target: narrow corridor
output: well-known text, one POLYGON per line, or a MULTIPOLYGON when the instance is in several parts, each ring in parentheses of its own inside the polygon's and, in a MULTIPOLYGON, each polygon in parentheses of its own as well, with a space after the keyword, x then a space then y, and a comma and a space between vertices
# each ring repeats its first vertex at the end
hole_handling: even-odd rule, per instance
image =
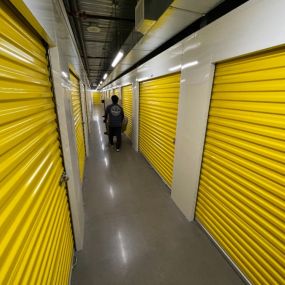
POLYGON ((91 154, 87 161, 83 191, 85 206, 85 234, 84 249, 78 253, 78 261, 72 276, 72 285, 117 285, 121 284, 142 285, 171 284, 176 285, 187 284, 232 285, 244 283, 200 228, 195 222, 189 223, 171 200, 169 191, 160 178, 140 154, 133 150, 129 141, 124 138, 121 152, 117 153, 107 146, 107 137, 103 135, 102 112, 101 106, 95 109, 93 117, 91 136, 91 154))

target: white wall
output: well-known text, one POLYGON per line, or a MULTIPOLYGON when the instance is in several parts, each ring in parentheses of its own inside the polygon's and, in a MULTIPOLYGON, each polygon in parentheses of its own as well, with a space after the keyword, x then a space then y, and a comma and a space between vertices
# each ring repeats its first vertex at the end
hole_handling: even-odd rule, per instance
MULTIPOLYGON (((84 214, 82 192, 82 186, 80 181, 78 161, 76 147, 74 122, 72 114, 71 93, 71 86, 69 78, 69 65, 71 64, 82 82, 89 88, 89 83, 69 24, 67 18, 62 0, 10 0, 15 6, 34 27, 49 45, 49 51, 54 87, 59 119, 64 161, 66 172, 69 178, 68 184, 68 192, 71 209, 71 213, 74 233, 75 237, 75 245, 77 250, 81 250, 83 246, 84 224, 84 214), (63 73, 64 71, 68 76, 66 79, 63 73)), ((84 97, 82 98, 83 112, 83 119, 86 123, 86 110, 84 97)), ((88 132, 87 124, 85 124, 85 138, 88 146, 88 132)), ((91 97, 91 92, 88 92, 88 96, 91 97)), ((84 90, 81 91, 83 96, 84 90)))
POLYGON ((172 73, 173 67, 191 62, 198 61, 197 65, 181 70, 181 83, 177 127, 172 194, 172 198, 177 205, 189 220, 194 220, 195 207, 198 188, 201 164, 208 114, 215 63, 224 60, 276 46, 285 44, 285 19, 284 15, 285 5, 285 0, 251 0, 197 32, 167 50, 111 84, 111 86, 121 85, 130 82, 137 87, 134 91, 134 105, 135 109, 134 128, 134 146, 137 150, 138 134, 138 106, 139 94, 137 81, 143 78, 150 78, 172 73))

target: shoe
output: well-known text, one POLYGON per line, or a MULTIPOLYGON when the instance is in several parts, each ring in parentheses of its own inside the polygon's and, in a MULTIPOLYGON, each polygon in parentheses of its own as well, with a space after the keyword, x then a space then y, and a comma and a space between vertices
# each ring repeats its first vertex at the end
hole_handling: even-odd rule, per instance
POLYGON ((120 150, 121 149, 116 149, 116 152, 119 152, 120 150))

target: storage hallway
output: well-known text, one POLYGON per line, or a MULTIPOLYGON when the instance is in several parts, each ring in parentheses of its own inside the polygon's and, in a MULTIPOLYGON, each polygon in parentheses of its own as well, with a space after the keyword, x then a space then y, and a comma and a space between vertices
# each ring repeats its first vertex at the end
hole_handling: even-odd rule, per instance
POLYGON ((285 0, 206 0, 202 1, 182 0, 0 0, 0 285, 124 285, 189 285, 235 285, 242 284, 265 285, 285 285, 285 31, 285 0), (122 146, 118 152, 109 145, 103 114, 113 95, 117 96, 129 122, 122 136, 122 146))

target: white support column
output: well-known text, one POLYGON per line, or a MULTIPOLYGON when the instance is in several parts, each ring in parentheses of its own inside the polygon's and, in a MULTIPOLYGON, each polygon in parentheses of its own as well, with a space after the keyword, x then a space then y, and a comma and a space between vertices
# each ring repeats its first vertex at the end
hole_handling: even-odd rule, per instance
POLYGON ((63 156, 66 173, 69 178, 68 183, 67 181, 68 194, 70 205, 73 229, 76 250, 80 250, 83 248, 84 228, 84 216, 83 201, 77 156, 76 145, 74 137, 74 130, 70 98, 70 90, 68 90, 66 79, 62 78, 59 58, 58 47, 50 48, 49 52, 53 82, 58 114, 60 133, 62 144, 63 156))

